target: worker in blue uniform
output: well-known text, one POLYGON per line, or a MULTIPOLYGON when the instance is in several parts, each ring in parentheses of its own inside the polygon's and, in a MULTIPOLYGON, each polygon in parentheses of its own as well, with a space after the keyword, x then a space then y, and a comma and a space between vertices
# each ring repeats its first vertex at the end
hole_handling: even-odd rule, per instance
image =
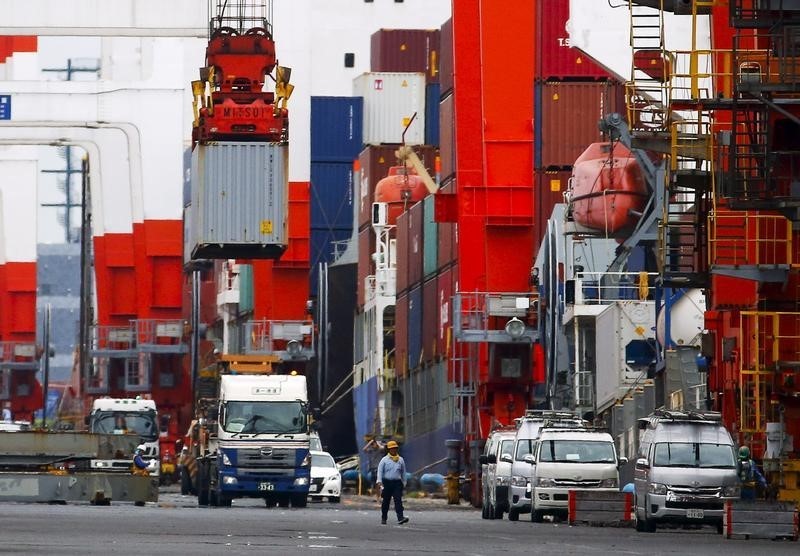
POLYGON ((741 500, 754 500, 756 497, 756 490, 757 484, 764 488, 767 486, 765 478, 758 469, 756 464, 750 457, 750 449, 746 446, 741 446, 738 453, 739 459, 737 466, 738 475, 741 482, 741 500))
POLYGON ((404 516, 404 510, 402 500, 403 491, 406 484, 406 468, 404 460, 399 454, 399 447, 396 441, 392 440, 386 444, 389 453, 382 458, 378 465, 377 474, 377 484, 381 491, 382 500, 381 509, 381 523, 386 525, 390 502, 393 498, 398 524, 408 523, 409 519, 404 516))

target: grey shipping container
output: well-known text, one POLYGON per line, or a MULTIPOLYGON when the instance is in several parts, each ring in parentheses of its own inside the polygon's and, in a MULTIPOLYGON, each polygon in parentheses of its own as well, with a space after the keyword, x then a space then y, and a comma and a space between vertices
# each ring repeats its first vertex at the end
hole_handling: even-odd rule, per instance
POLYGON ((276 143, 215 142, 198 145, 193 151, 192 164, 191 257, 195 259, 254 258, 278 258, 287 248, 288 241, 287 224, 288 202, 288 154, 286 145, 276 143))

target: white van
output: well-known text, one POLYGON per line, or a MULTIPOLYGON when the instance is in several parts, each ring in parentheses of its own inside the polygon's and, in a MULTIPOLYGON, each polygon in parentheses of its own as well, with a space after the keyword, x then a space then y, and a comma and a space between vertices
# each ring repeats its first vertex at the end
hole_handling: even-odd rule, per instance
POLYGON ((483 453, 479 458, 482 468, 481 482, 482 486, 482 519, 502 519, 504 513, 509 511, 508 503, 509 499, 508 491, 509 487, 508 477, 510 476, 511 460, 516 429, 508 426, 492 431, 487 440, 483 453))
POLYGON ((721 414, 713 412, 687 412, 658 410, 649 417, 639 420, 640 446, 634 472, 636 527, 639 532, 655 532, 658 523, 712 524, 722 533, 723 508, 725 501, 740 498, 740 484, 737 473, 735 446, 730 434, 721 422, 721 414))
POLYGON ((609 433, 589 429, 543 428, 536 443, 534 454, 526 456, 526 460, 533 465, 532 486, 532 522, 541 522, 544 515, 555 515, 566 518, 568 511, 568 490, 591 490, 614 492, 619 492, 619 467, 627 462, 627 458, 618 458, 613 439, 609 433))
MULTIPOLYGON (((517 419, 517 429, 514 444, 513 457, 507 462, 510 463, 509 475, 504 481, 509 484, 508 517, 510 521, 517 521, 521 513, 529 513, 531 509, 531 476, 532 472, 531 463, 524 458, 532 453, 541 428, 545 426, 583 427, 587 424, 571 412, 547 410, 530 410, 522 417, 517 419)), ((504 479, 500 476, 498 480, 504 479)))

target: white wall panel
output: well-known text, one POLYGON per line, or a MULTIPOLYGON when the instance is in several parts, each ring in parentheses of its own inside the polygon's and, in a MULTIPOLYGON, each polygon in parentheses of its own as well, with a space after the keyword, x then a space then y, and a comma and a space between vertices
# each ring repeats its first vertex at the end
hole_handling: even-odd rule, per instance
POLYGON ((37 190, 38 164, 36 160, 0 160, 0 196, 2 200, 2 233, 5 240, 4 245, 5 262, 32 262, 36 260, 37 229, 37 213, 38 209, 37 190))

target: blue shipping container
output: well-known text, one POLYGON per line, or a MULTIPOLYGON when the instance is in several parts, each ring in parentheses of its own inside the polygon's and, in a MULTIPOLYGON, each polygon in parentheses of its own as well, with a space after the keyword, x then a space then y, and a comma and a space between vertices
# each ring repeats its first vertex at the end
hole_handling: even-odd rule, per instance
POLYGON ((357 158, 362 148, 363 126, 363 97, 331 97, 311 96, 310 139, 311 144, 310 157, 311 162, 351 162, 357 158))
POLYGON ((429 83, 426 87, 425 124, 425 145, 439 146, 440 129, 439 120, 440 87, 440 83, 429 83))
POLYGON ((408 367, 409 371, 416 368, 420 365, 422 346, 422 314, 423 308, 422 287, 418 286, 409 291, 408 324, 408 354, 409 362, 408 367))
POLYGON ((316 296, 318 289, 318 281, 319 265, 326 262, 330 263, 334 261, 336 257, 346 249, 346 243, 351 237, 352 233, 352 229, 316 229, 312 228, 310 232, 310 289, 311 295, 316 296))
POLYGON ((351 229, 354 224, 354 216, 353 207, 354 197, 352 163, 328 163, 312 162, 310 175, 311 179, 310 193, 311 197, 310 217, 311 221, 311 228, 322 229, 351 229))

